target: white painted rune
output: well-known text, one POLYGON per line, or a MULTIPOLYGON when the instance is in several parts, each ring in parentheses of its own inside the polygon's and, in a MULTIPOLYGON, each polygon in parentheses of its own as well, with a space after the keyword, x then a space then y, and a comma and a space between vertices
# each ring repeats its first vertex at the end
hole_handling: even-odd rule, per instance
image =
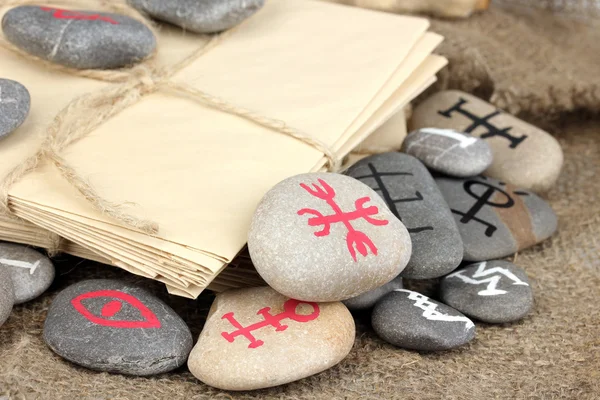
POLYGON ((465 316, 453 316, 442 313, 436 310, 437 308, 437 304, 430 302, 428 297, 413 291, 402 289, 396 289, 395 291, 408 293, 408 299, 415 301, 414 306, 420 308, 423 312, 422 316, 429 320, 435 321, 456 322, 465 322, 465 329, 467 330, 474 326, 473 322, 465 316))
POLYGON ((421 131, 427 133, 451 138, 457 140, 460 148, 466 148, 476 143, 478 139, 475 137, 467 137, 464 135, 449 129, 426 128, 422 128, 421 131))
POLYGON ((3 264, 15 267, 30 269, 30 275, 33 275, 35 271, 38 267, 41 261, 41 260, 36 261, 35 263, 31 263, 24 261, 12 260, 8 259, 0 258, 0 264, 3 264))
POLYGON ((520 285, 529 286, 529 284, 521 280, 509 270, 504 268, 498 267, 486 269, 487 262, 481 262, 478 267, 471 277, 465 275, 463 270, 458 271, 447 276, 447 278, 455 277, 460 279, 466 283, 476 285, 488 283, 487 288, 478 292, 479 295, 484 296, 489 296, 502 295, 508 293, 506 290, 497 289, 497 285, 503 277, 505 277, 513 281, 512 285, 520 285))

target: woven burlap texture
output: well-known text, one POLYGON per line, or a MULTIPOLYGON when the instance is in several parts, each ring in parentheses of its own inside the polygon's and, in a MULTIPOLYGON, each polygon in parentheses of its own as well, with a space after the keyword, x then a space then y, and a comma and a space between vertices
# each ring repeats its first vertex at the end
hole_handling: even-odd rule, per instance
MULTIPOLYGON (((70 364, 52 353, 42 341, 43 324, 48 307, 56 293, 72 283, 90 277, 114 277, 136 281, 150 287, 168 302, 190 325, 194 336, 198 335, 212 298, 207 293, 197 301, 168 296, 160 285, 127 274, 118 269, 65 259, 57 261, 58 274, 54 285, 42 298, 17 307, 0 332, 0 394, 16 399, 210 399, 214 398, 345 399, 363 398, 410 399, 598 399, 600 392, 600 242, 600 190, 599 79, 595 75, 600 55, 600 32, 593 21, 571 21, 538 11, 492 7, 488 12, 464 21, 433 21, 433 27, 448 38, 440 51, 452 61, 437 88, 461 88, 491 100, 554 133, 565 150, 565 166, 557 185, 546 196, 559 217, 559 232, 546 242, 519 254, 516 261, 531 276, 536 305, 532 314, 519 323, 497 326, 478 324, 476 341, 458 350, 433 354, 423 354, 396 348, 377 338, 363 318, 357 318, 357 341, 350 355, 337 366, 320 374, 285 386, 248 393, 232 393, 215 390, 200 383, 185 369, 153 378, 135 378, 90 371, 70 364)), ((435 282, 421 287, 428 293, 433 293, 435 282)))

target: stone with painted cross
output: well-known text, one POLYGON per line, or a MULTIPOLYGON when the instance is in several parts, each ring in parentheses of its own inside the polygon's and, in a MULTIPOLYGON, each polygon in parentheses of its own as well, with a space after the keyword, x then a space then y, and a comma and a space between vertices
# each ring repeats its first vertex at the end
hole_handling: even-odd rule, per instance
POLYGON ((143 23, 124 15, 94 11, 72 10, 48 6, 27 5, 14 8, 6 12, 2 20, 2 30, 7 40, 20 49, 36 57, 64 66, 79 69, 113 69, 133 65, 149 57, 155 51, 156 39, 151 30, 143 23))
POLYGON ((517 188, 509 183, 482 176, 464 179, 455 179, 444 177, 436 177, 436 182, 453 214, 462 238, 465 261, 482 261, 509 256, 516 252, 534 245, 550 237, 557 230, 557 216, 547 202, 532 192, 517 188))
POLYGON ((347 356, 354 344, 355 334, 354 320, 346 307, 340 302, 319 303, 296 300, 283 295, 268 287, 257 287, 245 289, 231 290, 217 295, 212 305, 202 332, 189 357, 188 366, 193 375, 201 381, 211 386, 226 390, 252 390, 281 385, 313 375, 334 366, 347 356))
POLYGON ((268 284, 281 293, 293 298, 306 301, 337 301, 353 297, 389 282, 403 270, 409 260, 411 252, 410 237, 402 222, 395 217, 378 194, 366 185, 351 177, 333 173, 308 173, 294 176, 284 180, 268 191, 260 202, 253 216, 248 237, 248 247, 251 258, 258 272, 268 284))
POLYGON ((442 301, 474 319, 489 323, 507 323, 522 319, 530 312, 533 305, 533 295, 531 286, 527 275, 523 269, 507 261, 499 260, 493 260, 471 264, 452 273, 443 278, 440 283, 440 294, 442 301))
POLYGON ((21 83, 7 79, 0 79, 0 138, 7 136, 18 128, 25 120, 29 112, 30 106, 30 95, 28 90, 21 83))
POLYGON ((557 140, 548 133, 511 115, 476 97, 466 93, 452 90, 439 92, 424 101, 414 110, 411 122, 411 130, 431 127, 449 129, 471 134, 486 141, 492 149, 493 161, 483 174, 535 192, 547 191, 557 180, 563 164, 563 152, 557 140))
POLYGON ((14 286, 15 304, 20 304, 34 299, 44 293, 52 283, 54 279, 55 273, 54 265, 48 257, 37 251, 24 245, 9 243, 0 243, 0 268, 9 272, 14 286))
POLYGON ((346 173, 374 189, 385 202, 394 215, 404 223, 409 232, 412 244, 412 254, 407 266, 402 272, 400 276, 411 279, 429 279, 443 276, 458 267, 463 258, 463 247, 459 231, 450 210, 430 173, 424 165, 414 157, 403 153, 392 152, 370 156, 360 161, 351 167, 346 173))

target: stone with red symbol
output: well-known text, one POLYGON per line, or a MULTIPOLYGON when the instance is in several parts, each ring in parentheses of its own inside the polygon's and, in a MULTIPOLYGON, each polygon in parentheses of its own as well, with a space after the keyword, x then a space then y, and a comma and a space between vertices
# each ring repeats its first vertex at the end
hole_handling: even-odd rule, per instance
POLYGON ((355 337, 355 327, 353 319, 347 308, 341 302, 319 303, 295 300, 281 294, 268 287, 259 287, 226 291, 217 296, 210 310, 203 330, 188 360, 188 367, 194 376, 208 385, 225 390, 252 390, 275 386, 295 381, 318 373, 332 367, 345 358, 352 348, 355 337))
POLYGON ((51 305, 45 322, 43 337, 50 349, 60 356, 76 364, 95 370, 141 376, 154 375, 172 370, 184 364, 193 346, 193 340, 189 329, 185 323, 171 308, 142 288, 119 281, 98 279, 79 282, 60 292, 51 305))
POLYGON ((411 254, 411 241, 407 230, 399 219, 394 216, 380 196, 368 186, 351 177, 333 173, 310 173, 293 176, 281 182, 266 193, 254 213, 248 237, 248 248, 255 267, 264 280, 277 291, 289 297, 307 301, 337 301, 350 298, 381 286, 398 276, 407 264, 411 254))

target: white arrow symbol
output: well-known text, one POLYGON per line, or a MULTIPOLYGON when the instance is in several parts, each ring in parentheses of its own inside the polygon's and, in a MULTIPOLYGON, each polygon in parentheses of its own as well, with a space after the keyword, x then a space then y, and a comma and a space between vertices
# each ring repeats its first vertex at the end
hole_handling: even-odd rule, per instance
POLYGON ((6 259, 0 258, 0 264, 3 264, 16 267, 25 268, 30 270, 30 275, 33 275, 35 271, 39 265, 41 261, 42 260, 39 260, 34 263, 33 264, 28 262, 15 260, 6 259))

